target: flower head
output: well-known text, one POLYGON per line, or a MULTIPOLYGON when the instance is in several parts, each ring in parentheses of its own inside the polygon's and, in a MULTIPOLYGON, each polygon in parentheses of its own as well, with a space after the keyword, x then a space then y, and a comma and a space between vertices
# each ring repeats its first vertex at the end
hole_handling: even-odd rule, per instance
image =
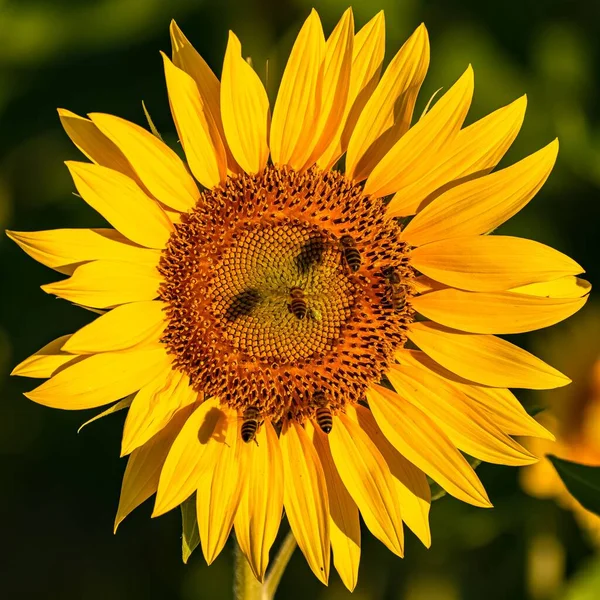
POLYGON ((580 525, 584 528, 595 545, 600 547, 600 517, 585 509, 569 492, 549 460, 545 459, 543 455, 552 454, 567 460, 592 466, 600 466, 600 353, 597 343, 600 332, 600 314, 597 310, 586 310, 586 314, 565 331, 546 340, 545 350, 563 364, 568 371, 576 376, 574 385, 548 394, 548 409, 540 413, 540 421, 557 436, 555 444, 545 439, 527 439, 527 448, 539 457, 540 461, 522 470, 521 479, 524 489, 533 496, 541 498, 553 498, 563 507, 572 511, 580 525))
POLYGON ((517 135, 526 110, 524 97, 463 128, 475 84, 471 67, 418 119, 413 118, 414 105, 429 64, 429 41, 421 24, 382 73, 385 25, 381 12, 355 34, 352 12, 348 10, 327 40, 314 10, 302 27, 288 61, 272 110, 262 82, 242 55, 240 41, 230 33, 220 82, 174 23, 171 28, 173 59, 163 56, 171 109, 186 162, 151 132, 115 116, 93 113, 87 119, 61 109, 60 117, 69 136, 91 162, 68 162, 77 192, 115 228, 8 234, 33 258, 71 277, 43 287, 46 292, 102 313, 94 322, 49 344, 15 369, 17 375, 50 378, 26 396, 41 404, 66 409, 94 408, 119 400, 110 410, 128 408, 121 453, 129 456, 116 523, 156 492, 155 515, 167 512, 196 493, 199 530, 204 556, 211 563, 222 549, 232 528, 257 578, 263 578, 284 509, 299 545, 318 579, 328 581, 331 548, 335 566, 348 589, 355 587, 360 553, 359 514, 371 532, 398 556, 404 552, 403 522, 429 547, 430 477, 455 497, 477 506, 491 506, 485 490, 463 453, 493 463, 525 466, 536 459, 511 436, 552 437, 521 406, 508 387, 543 389, 565 385, 570 380, 544 362, 494 334, 520 333, 551 325, 573 314, 585 303, 590 286, 576 277, 583 269, 566 255, 527 239, 486 235, 522 208, 536 193, 550 173, 559 147, 556 141, 514 165, 490 174, 517 135))

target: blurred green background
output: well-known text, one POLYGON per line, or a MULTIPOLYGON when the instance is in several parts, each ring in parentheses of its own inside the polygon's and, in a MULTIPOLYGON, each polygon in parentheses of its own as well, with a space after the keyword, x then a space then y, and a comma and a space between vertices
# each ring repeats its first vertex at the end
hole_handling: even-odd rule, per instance
MULTIPOLYGON (((115 600, 160 599, 201 600, 231 598, 232 554, 229 546, 209 569, 198 551, 186 567, 181 563, 179 512, 150 521, 150 502, 138 509, 113 536, 112 527, 125 461, 118 458, 122 413, 93 424, 77 435, 77 429, 91 414, 62 412, 35 405, 21 396, 36 382, 8 377, 11 367, 55 337, 71 332, 90 320, 92 314, 44 294, 38 286, 61 277, 27 257, 4 236, 0 241, 0 406, 1 524, 0 597, 7 599, 115 600)), ((269 57, 272 82, 279 76, 294 37, 312 5, 319 9, 327 34, 348 4, 342 0, 49 0, 0 0, 0 229, 28 230, 100 225, 100 217, 70 192, 74 189, 63 160, 81 158, 60 127, 55 108, 65 107, 81 114, 97 111, 117 114, 143 124, 142 98, 163 136, 175 141, 158 50, 169 50, 168 24, 173 17, 218 74, 229 28, 235 30, 258 71, 269 57)), ((381 9, 386 11, 388 59, 421 21, 427 24, 432 44, 432 63, 416 114, 438 87, 448 87, 471 61, 476 73, 476 93, 469 120, 478 118, 526 92, 530 100, 523 130, 503 163, 515 161, 559 136, 561 145, 558 164, 545 187, 529 206, 502 228, 503 233, 522 235, 553 245, 585 266, 592 284, 600 285, 600 197, 600 2, 585 0, 356 0, 353 4, 358 27, 381 9)), ((356 600, 505 600, 591 600, 600 598, 600 557, 571 515, 548 501, 533 500, 519 489, 517 469, 483 465, 479 471, 496 509, 476 509, 445 497, 432 507, 433 547, 426 551, 409 532, 405 560, 395 557, 365 531, 356 600)), ((575 378, 587 378, 585 366, 600 352, 597 334, 579 335, 577 349, 565 350, 578 322, 600 308, 593 298, 580 314, 552 329, 521 337, 517 340, 575 378)), ((331 600, 351 597, 334 573, 328 589, 318 583, 297 551, 284 577, 278 598, 331 600)), ((553 393, 518 394, 525 401, 544 406, 553 393)))

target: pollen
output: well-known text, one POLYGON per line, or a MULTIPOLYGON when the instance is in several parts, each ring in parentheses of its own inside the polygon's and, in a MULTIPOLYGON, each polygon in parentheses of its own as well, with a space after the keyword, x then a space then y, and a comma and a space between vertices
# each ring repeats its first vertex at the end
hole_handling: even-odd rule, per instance
POLYGON ((164 278, 159 297, 167 304, 168 323, 163 339, 173 357, 175 368, 188 374, 193 388, 241 412, 251 406, 275 424, 289 418, 301 422, 314 416, 324 396, 333 413, 362 400, 369 384, 380 381, 395 352, 406 340, 405 328, 412 318, 410 292, 413 275, 397 221, 384 217, 383 202, 363 195, 362 186, 351 183, 340 172, 323 172, 315 168, 301 173, 290 169, 270 166, 258 175, 230 176, 222 186, 202 193, 196 205, 176 227, 161 258, 160 271, 164 278), (360 255, 360 267, 342 239, 355 241, 351 251, 360 255))

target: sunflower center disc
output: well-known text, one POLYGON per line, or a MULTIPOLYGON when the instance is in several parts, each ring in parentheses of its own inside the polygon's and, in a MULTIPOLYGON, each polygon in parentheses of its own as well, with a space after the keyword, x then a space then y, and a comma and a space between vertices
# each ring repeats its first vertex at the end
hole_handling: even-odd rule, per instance
POLYGON ((400 229, 394 220, 386 219, 382 202, 362 196, 362 186, 353 185, 340 174, 313 169, 301 174, 288 169, 268 167, 261 175, 229 177, 223 186, 203 193, 194 209, 177 225, 162 256, 160 269, 165 280, 159 295, 167 304, 169 321, 163 339, 174 356, 174 366, 188 374, 194 388, 240 411, 250 406, 258 408, 262 417, 278 422, 287 417, 301 421, 313 415, 317 407, 312 395, 323 392, 332 411, 343 409, 345 403, 363 400, 366 387, 381 378, 396 349, 404 343, 406 325, 411 316, 409 304, 394 302, 394 293, 406 293, 411 275, 404 244, 398 240, 400 229), (361 267, 354 272, 349 266, 340 239, 350 235, 361 255, 361 267), (396 273, 401 284, 391 289, 389 271, 396 273))
POLYGON ((211 312, 216 317, 224 337, 236 350, 272 365, 319 357, 332 351, 344 324, 351 314, 355 286, 340 265, 340 252, 335 243, 325 232, 304 223, 275 225, 248 224, 243 227, 216 267, 209 289, 212 302, 211 312), (301 310, 306 309, 306 314, 300 319, 291 310, 290 289, 302 289, 301 310))

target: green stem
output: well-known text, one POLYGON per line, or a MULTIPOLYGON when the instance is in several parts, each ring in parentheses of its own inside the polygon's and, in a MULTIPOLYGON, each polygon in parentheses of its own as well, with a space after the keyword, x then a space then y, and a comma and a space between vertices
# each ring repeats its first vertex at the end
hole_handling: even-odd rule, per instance
POLYGON ((297 545, 295 538, 290 530, 279 549, 278 553, 273 562, 271 568, 263 586, 265 590, 265 596, 266 600, 273 600, 276 591, 288 563, 297 545))
POLYGON ((242 552, 237 541, 235 541, 234 558, 234 596, 236 600, 266 600, 263 591, 263 586, 255 577, 246 558, 242 552))
POLYGON ((263 585, 255 578, 250 567, 237 542, 235 543, 234 566, 235 577, 234 586, 234 596, 236 600, 274 600, 275 594, 283 574, 296 547, 296 541, 292 533, 289 532, 280 547, 277 554, 271 564, 271 567, 263 585))

